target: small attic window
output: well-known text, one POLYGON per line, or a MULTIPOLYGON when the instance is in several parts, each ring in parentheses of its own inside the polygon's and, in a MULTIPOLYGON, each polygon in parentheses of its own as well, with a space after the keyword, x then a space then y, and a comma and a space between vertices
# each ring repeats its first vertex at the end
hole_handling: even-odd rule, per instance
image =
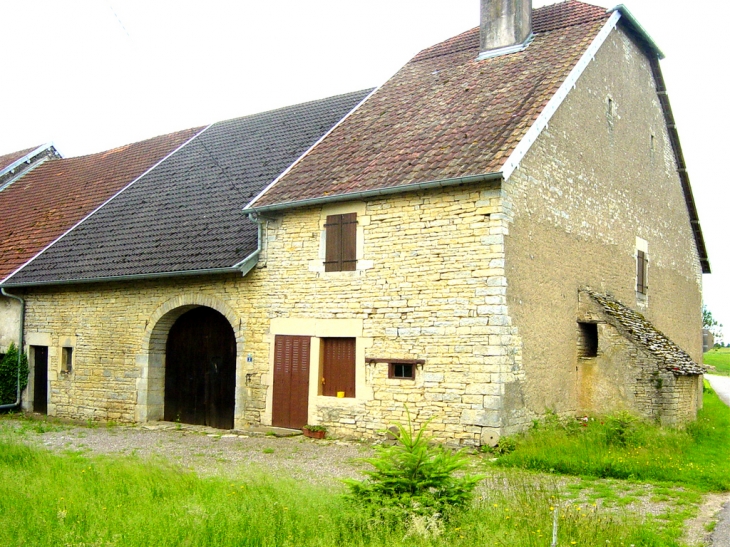
POLYGON ((607 108, 606 113, 609 129, 613 129, 614 122, 616 111, 616 107, 613 99, 609 96, 607 99, 607 108))
POLYGON ((578 346, 578 352, 579 358, 589 358, 596 357, 598 353, 598 335, 597 324, 595 323, 578 322, 579 331, 578 346))

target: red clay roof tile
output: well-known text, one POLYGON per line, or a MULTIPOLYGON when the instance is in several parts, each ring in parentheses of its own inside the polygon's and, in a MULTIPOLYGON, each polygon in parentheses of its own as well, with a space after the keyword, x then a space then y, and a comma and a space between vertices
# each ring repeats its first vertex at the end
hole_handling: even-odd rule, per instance
POLYGON ((48 161, 21 177, 3 191, 0 203, 0 280, 5 278, 104 202, 199 132, 203 128, 194 128, 150 139, 92 155, 48 161))
POLYGON ((534 41, 525 51, 481 61, 476 60, 479 50, 479 28, 473 29, 419 53, 252 205, 259 207, 329 196, 501 171, 504 162, 591 43, 609 17, 605 9, 572 0, 533 11, 534 41))

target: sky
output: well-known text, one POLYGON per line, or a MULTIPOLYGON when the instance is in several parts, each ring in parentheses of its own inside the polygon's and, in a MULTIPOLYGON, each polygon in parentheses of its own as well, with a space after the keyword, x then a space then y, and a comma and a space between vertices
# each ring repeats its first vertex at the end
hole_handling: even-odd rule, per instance
MULTIPOLYGON (((5 62, 5 80, 0 88, 0 155, 52 141, 65 157, 92 153, 161 134, 382 84, 420 50, 478 25, 480 0, 198 0, 0 0, 0 51, 5 62)), ((667 56, 662 65, 714 273, 703 276, 705 304, 724 326, 730 343, 730 255, 727 251, 728 175, 723 163, 728 150, 729 109, 722 104, 729 47, 725 38, 730 2, 711 0, 695 4, 676 0, 625 0, 626 5, 667 56)), ((593 0, 594 4, 609 8, 615 3, 593 0)), ((553 1, 534 0, 535 8, 553 1)))

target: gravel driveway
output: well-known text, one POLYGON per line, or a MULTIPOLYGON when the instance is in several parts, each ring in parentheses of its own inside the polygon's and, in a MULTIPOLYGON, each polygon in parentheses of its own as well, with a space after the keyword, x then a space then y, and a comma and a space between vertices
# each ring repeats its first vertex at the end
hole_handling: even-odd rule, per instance
POLYGON ((88 453, 133 455, 143 458, 163 458, 203 476, 215 475, 233 477, 263 471, 277 473, 313 483, 326 484, 339 483, 340 478, 362 478, 359 471, 368 466, 357 460, 373 455, 372 445, 350 441, 330 440, 315 441, 301 436, 279 437, 261 432, 241 433, 229 432, 202 427, 167 423, 130 426, 125 425, 86 427, 70 425, 55 425, 49 422, 17 419, 4 419, 1 426, 15 428, 27 443, 57 450, 89 451, 88 453))

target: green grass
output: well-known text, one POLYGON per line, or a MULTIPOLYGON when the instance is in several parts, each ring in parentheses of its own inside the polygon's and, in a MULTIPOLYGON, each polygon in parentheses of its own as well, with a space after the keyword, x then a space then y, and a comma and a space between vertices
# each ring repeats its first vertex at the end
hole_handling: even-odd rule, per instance
POLYGON ((702 363, 716 367, 716 371, 712 371, 711 373, 721 375, 730 376, 730 348, 713 348, 704 354, 702 363))
POLYGON ((610 545, 678 546, 678 527, 650 521, 642 522, 629 511, 605 512, 588 501, 566 498, 559 482, 518 471, 495 470, 469 509, 455 516, 447 525, 425 519, 405 522, 394 530, 368 520, 356 507, 348 506, 340 491, 306 484, 280 476, 257 475, 238 480, 204 479, 163 462, 126 457, 93 457, 75 452, 56 453, 22 444, 23 436, 15 429, 0 425, 0 545, 44 547, 205 546, 380 546, 548 546, 551 538, 554 509, 558 509, 560 545, 610 545))
POLYGON ((517 449, 497 460, 497 465, 588 477, 628 479, 638 481, 665 482, 695 488, 701 491, 730 491, 730 409, 720 401, 706 384, 703 407, 696 421, 683 429, 662 428, 652 424, 636 421, 625 415, 605 418, 592 418, 585 424, 575 420, 562 420, 555 417, 539 424, 517 440, 517 449))

